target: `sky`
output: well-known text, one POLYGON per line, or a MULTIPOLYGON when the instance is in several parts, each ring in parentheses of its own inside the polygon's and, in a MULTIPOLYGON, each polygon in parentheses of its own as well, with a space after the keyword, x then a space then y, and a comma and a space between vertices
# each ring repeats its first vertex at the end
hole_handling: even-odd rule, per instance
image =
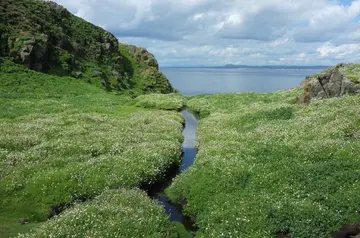
POLYGON ((54 0, 76 15, 111 32, 122 42, 144 47, 154 54, 161 66, 216 66, 228 64, 255 65, 331 65, 342 62, 360 62, 360 0, 353 1, 349 0, 54 0))

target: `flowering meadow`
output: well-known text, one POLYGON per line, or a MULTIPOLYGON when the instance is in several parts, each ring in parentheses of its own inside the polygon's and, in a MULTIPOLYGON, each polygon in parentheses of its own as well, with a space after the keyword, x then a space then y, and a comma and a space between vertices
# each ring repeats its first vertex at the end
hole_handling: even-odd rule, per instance
POLYGON ((26 232, 31 228, 40 226, 37 222, 41 222, 60 213, 64 209, 69 211, 61 213, 60 217, 53 218, 28 235, 34 237, 62 237, 67 236, 96 237, 103 232, 104 236, 112 237, 116 235, 131 237, 137 233, 128 229, 136 229, 147 237, 168 237, 168 233, 173 227, 161 206, 136 189, 146 184, 150 184, 162 178, 170 166, 180 163, 183 121, 181 113, 146 109, 129 106, 131 99, 125 96, 111 94, 95 86, 72 78, 51 76, 31 71, 9 63, 5 63, 1 65, 0 82, 0 233, 6 237, 26 232), (86 202, 71 208, 73 203, 86 202))
MULTIPOLYGON (((176 177, 165 192, 170 200, 184 204, 184 213, 193 218, 198 228, 197 237, 267 237, 328 238, 345 225, 360 221, 360 95, 322 100, 314 100, 308 105, 298 105, 295 98, 303 90, 298 88, 266 94, 256 93, 237 93, 193 96, 188 98, 178 94, 161 95, 157 94, 140 96, 133 100, 128 94, 118 95, 104 91, 96 86, 72 78, 51 76, 28 70, 8 62, 2 62, 0 68, 0 235, 7 237, 185 237, 187 232, 180 223, 171 222, 160 204, 146 195, 141 189, 165 177, 168 168, 180 163, 181 148, 184 119, 178 111, 186 106, 201 118, 197 133, 198 154, 193 165, 176 177)), ((349 66, 349 70, 355 75, 357 71, 349 66)))
POLYGON ((173 93, 171 94, 150 94, 138 96, 134 101, 136 106, 146 108, 153 108, 165 110, 177 110, 179 111, 184 108, 186 103, 186 97, 182 95, 177 93, 173 93))
POLYGON ((62 215, 50 220, 38 227, 31 233, 19 235, 20 238, 74 237, 128 237, 177 238, 175 228, 164 213, 162 207, 155 202, 147 197, 146 193, 140 190, 135 190, 121 189, 119 190, 107 190, 90 202, 86 202, 81 204, 77 204, 72 208, 65 211, 62 215))
POLYGON ((359 222, 360 216, 360 95, 324 100, 313 100, 309 106, 295 104, 295 97, 301 92, 300 87, 288 90, 265 94, 255 93, 240 93, 193 96, 187 103, 191 110, 197 112, 201 117, 197 135, 197 144, 199 151, 194 164, 186 171, 177 177, 166 192, 171 200, 185 203, 185 212, 194 218, 199 230, 196 237, 285 237, 308 238, 330 237, 344 225, 359 222))

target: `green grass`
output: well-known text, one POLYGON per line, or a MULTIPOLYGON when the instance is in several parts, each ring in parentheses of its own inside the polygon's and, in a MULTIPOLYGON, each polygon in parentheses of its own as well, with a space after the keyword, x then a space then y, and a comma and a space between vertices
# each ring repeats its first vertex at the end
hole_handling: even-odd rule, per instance
MULTIPOLYGON (((180 113, 173 111, 152 110, 130 106, 132 100, 127 97, 110 93, 82 81, 67 77, 51 76, 26 69, 8 62, 1 64, 0 83, 0 230, 3 237, 13 236, 19 232, 24 232, 47 218, 51 213, 50 208, 57 205, 68 204, 80 198, 92 199, 108 189, 135 188, 145 183, 152 183, 163 176, 169 166, 180 162, 181 135, 183 119, 180 113), (18 220, 28 219, 32 222, 28 225, 20 226, 18 220)), ((153 215, 151 211, 144 214, 144 220, 159 217, 158 211, 162 208, 158 206, 153 215)), ((144 230, 154 231, 156 222, 144 223, 144 230)), ((125 200, 134 199, 139 194, 126 190, 131 198, 124 198, 125 200)), ((129 223, 123 223, 119 220, 117 224, 120 229, 126 229, 129 223)), ((109 215, 109 226, 119 218, 109 215)), ((139 195, 139 200, 144 200, 145 204, 151 202, 146 200, 143 195, 139 195)), ((117 204, 108 201, 110 207, 117 204)), ((43 227, 51 226, 46 223, 43 227)), ((135 203, 128 206, 136 206, 135 203)), ((106 229, 105 223, 102 229, 106 229)), ((163 214, 161 219, 165 219, 163 214)))
POLYGON ((359 221, 360 193, 360 151, 359 128, 360 112, 358 106, 360 102, 360 95, 324 100, 315 100, 308 106, 295 104, 294 99, 301 89, 294 89, 267 94, 253 93, 241 93, 193 96, 187 103, 191 110, 203 115, 199 123, 197 145, 199 149, 194 165, 176 178, 170 188, 165 191, 173 201, 186 201, 185 212, 196 218, 196 223, 200 229, 196 237, 275 237, 279 234, 289 234, 293 237, 329 237, 343 225, 359 221))
POLYGON ((90 202, 79 204, 65 212, 60 216, 45 223, 35 229, 32 233, 19 236, 20 237, 32 237, 37 238, 44 237, 151 237, 155 238, 166 237, 171 237, 178 238, 175 226, 175 224, 172 224, 164 213, 162 207, 152 200, 141 190, 110 190, 105 192, 90 202))
POLYGON ((342 70, 344 74, 345 74, 348 79, 357 84, 359 84, 360 82, 360 64, 345 64, 344 68, 342 70))
POLYGON ((152 108, 166 110, 176 110, 178 111, 184 108, 185 106, 186 101, 184 96, 180 94, 149 94, 147 95, 142 95, 138 97, 134 100, 136 106, 146 108, 152 108))
MULTIPOLYGON (((323 100, 313 100, 309 106, 295 104, 295 99, 302 89, 298 88, 266 94, 254 93, 238 93, 194 96, 187 98, 178 94, 161 95, 153 94, 140 96, 133 100, 131 94, 118 95, 100 89, 96 86, 70 77, 51 76, 26 69, 4 60, 0 66, 0 232, 3 237, 16 236, 19 232, 21 237, 104 237, 184 237, 187 233, 180 223, 171 223, 160 205, 137 188, 162 178, 169 166, 179 163, 183 117, 176 111, 186 106, 201 117, 197 134, 197 144, 199 151, 194 165, 176 178, 166 192, 173 201, 186 202, 185 212, 196 219, 196 225, 200 228, 196 237, 275 237, 280 234, 303 238, 327 237, 344 225, 359 221, 360 193, 360 126, 359 95, 323 100), (51 206, 70 205, 65 212, 49 220, 51 206), (30 224, 20 225, 21 219, 30 219, 30 224)), ((134 62, 129 58, 128 66, 133 68, 134 62)), ((145 90, 152 85, 143 85, 145 90)))

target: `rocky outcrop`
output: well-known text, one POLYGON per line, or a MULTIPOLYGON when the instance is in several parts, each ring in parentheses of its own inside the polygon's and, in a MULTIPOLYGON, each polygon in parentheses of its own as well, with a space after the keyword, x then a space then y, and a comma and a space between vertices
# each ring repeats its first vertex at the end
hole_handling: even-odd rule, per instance
POLYGON ((307 77, 302 84, 304 91, 297 99, 299 103, 310 103, 311 100, 315 98, 318 99, 323 99, 335 97, 340 97, 347 94, 353 94, 360 93, 360 85, 348 79, 341 69, 340 70, 341 65, 322 72, 317 75, 311 77, 307 77))
MULTIPOLYGON (((159 71, 159 67, 158 63, 153 54, 152 54, 144 48, 126 44, 120 43, 120 50, 122 53, 124 65, 128 72, 132 72, 131 73, 134 85, 138 89, 142 92, 146 93, 150 93, 155 91, 161 93, 169 93, 176 92, 176 90, 172 88, 171 84, 163 73, 159 71)), ((138 95, 140 91, 136 91, 134 96, 138 95)))
POLYGON ((139 87, 140 89, 146 93, 150 93, 154 91, 161 93, 166 93, 164 94, 170 93, 174 91, 172 87, 166 77, 163 73, 158 71, 155 67, 146 67, 141 69, 137 71, 135 84, 136 83, 139 87))
POLYGON ((156 68, 157 70, 159 69, 159 65, 153 54, 152 54, 146 50, 147 49, 141 47, 137 47, 132 45, 120 44, 129 52, 127 53, 131 54, 138 64, 142 64, 148 66, 156 68))
POLYGON ((8 44, 10 48, 10 52, 9 54, 12 59, 16 62, 25 65, 30 68, 39 71, 43 70, 43 66, 48 60, 48 51, 47 46, 48 38, 46 34, 41 34, 36 37, 32 36, 9 37, 8 44))

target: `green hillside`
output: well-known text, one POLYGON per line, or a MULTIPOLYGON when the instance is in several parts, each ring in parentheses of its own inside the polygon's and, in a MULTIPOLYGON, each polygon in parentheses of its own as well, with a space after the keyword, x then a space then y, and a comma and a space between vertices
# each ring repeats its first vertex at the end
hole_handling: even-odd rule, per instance
MULTIPOLYGON (((119 91, 129 90, 132 95, 136 94, 153 92, 164 93, 171 93, 173 89, 165 76, 158 71, 158 65, 156 60, 152 55, 152 62, 147 64, 137 60, 135 64, 131 64, 132 56, 120 51, 118 40, 110 33, 84 20, 73 15, 63 7, 51 1, 33 0, 1 0, 0 5, 0 57, 6 57, 31 69, 59 76, 70 76, 81 79, 87 82, 98 85, 107 89, 119 91)), ((151 53, 140 51, 140 58, 147 62, 151 53)))

